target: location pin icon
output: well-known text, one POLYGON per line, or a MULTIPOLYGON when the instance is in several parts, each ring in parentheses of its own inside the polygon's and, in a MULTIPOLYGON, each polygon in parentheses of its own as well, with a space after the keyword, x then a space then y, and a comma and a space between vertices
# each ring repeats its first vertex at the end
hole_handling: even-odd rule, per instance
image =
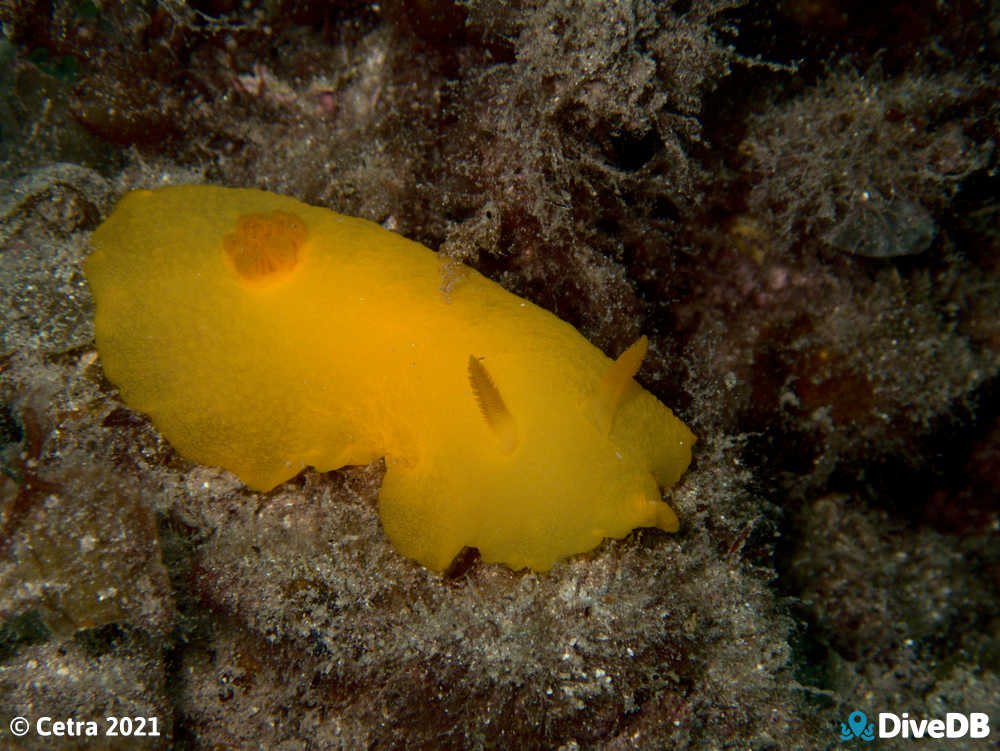
POLYGON ((854 736, 860 738, 865 729, 867 722, 867 717, 862 711, 853 711, 848 718, 848 724, 854 734, 854 736))

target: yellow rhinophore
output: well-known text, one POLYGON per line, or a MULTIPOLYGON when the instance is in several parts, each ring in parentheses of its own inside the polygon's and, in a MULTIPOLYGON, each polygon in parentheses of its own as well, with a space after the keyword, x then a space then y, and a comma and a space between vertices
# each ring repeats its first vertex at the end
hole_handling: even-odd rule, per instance
POLYGON ((546 571, 558 558, 592 549, 605 537, 619 538, 644 525, 675 532, 678 520, 659 492, 677 481, 689 464, 694 436, 670 410, 632 380, 646 352, 645 337, 612 362, 568 324, 467 268, 456 283, 435 252, 371 223, 258 190, 184 186, 128 193, 93 235, 94 250, 84 265, 96 301, 95 334, 103 368, 130 407, 148 414, 165 437, 189 460, 230 469, 254 490, 267 491, 311 465, 321 471, 386 458, 387 470, 380 493, 380 514, 386 534, 399 551, 440 572, 465 545, 478 548, 484 560, 546 571))

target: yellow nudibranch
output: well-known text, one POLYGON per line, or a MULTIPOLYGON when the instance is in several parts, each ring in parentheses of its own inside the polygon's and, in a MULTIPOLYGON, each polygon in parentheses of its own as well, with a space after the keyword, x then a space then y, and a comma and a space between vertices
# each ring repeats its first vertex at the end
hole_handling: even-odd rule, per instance
POLYGON ((621 538, 638 526, 676 531, 679 522, 659 490, 675 484, 689 464, 694 436, 670 410, 633 380, 647 350, 645 336, 613 362, 566 323, 466 267, 447 263, 434 252, 372 223, 260 190, 182 186, 129 192, 95 233, 85 272, 96 301, 96 341, 103 368, 128 406, 148 414, 161 433, 189 460, 231 470, 252 490, 268 491, 311 465, 321 472, 385 457, 387 469, 379 496, 380 518, 389 540, 403 554, 441 572, 465 546, 478 548, 483 560, 544 571, 560 558, 592 549, 606 537, 621 538))

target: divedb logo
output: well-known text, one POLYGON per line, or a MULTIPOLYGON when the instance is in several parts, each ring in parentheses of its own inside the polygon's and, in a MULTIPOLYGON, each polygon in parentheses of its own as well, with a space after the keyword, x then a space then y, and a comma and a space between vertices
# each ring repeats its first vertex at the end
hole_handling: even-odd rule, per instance
POLYGON ((982 739, 990 736, 989 717, 986 713, 947 713, 943 719, 910 718, 908 713, 897 714, 890 712, 880 712, 876 723, 869 721, 865 713, 855 709, 848 717, 846 723, 841 722, 839 740, 844 741, 858 739, 865 741, 872 741, 876 738, 936 739, 945 738, 951 739, 968 737, 972 739, 982 739))
POLYGON ((869 723, 867 717, 863 712, 856 710, 849 715, 846 725, 841 722, 841 727, 840 740, 845 741, 857 738, 867 741, 873 740, 875 736, 874 729, 874 723, 869 723))

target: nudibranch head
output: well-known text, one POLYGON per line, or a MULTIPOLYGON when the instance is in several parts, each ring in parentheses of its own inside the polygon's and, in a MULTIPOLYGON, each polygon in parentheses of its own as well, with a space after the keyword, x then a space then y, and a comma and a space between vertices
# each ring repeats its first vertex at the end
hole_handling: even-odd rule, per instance
POLYGON ((455 423, 470 414, 474 424, 434 441, 436 452, 415 463, 390 462, 380 496, 380 509, 386 533, 400 551, 438 570, 445 570, 463 547, 477 547, 483 561, 545 571, 568 552, 593 549, 605 538, 621 538, 637 527, 655 527, 672 532, 678 530, 678 518, 661 496, 660 485, 672 484, 688 459, 693 435, 678 421, 663 423, 663 408, 633 381, 648 348, 643 336, 607 367, 584 402, 561 399, 559 382, 538 382, 537 373, 514 373, 497 357, 468 356, 466 403, 450 415, 455 423), (646 421, 659 426, 652 432, 633 430, 646 421), (458 498, 459 514, 441 498, 458 498), (636 437, 650 435, 652 447, 636 437))

